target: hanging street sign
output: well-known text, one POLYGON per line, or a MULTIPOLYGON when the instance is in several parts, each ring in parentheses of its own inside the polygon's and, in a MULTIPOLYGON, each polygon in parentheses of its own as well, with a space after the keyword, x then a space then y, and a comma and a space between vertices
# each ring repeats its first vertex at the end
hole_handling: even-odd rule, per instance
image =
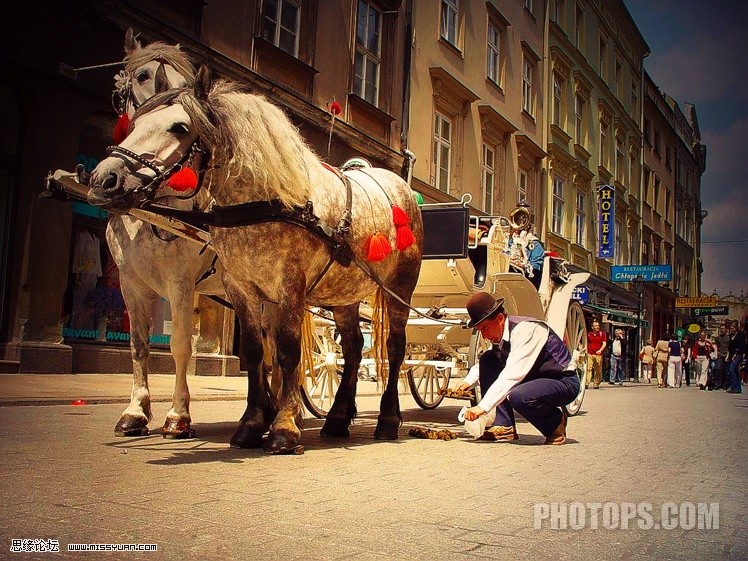
POLYGON ((715 307, 717 304, 717 297, 678 297, 675 302, 675 307, 696 308, 715 307))
POLYGON ((692 311, 694 316, 722 315, 729 315, 729 306, 715 306, 717 307, 696 308, 692 311))
POLYGON ((589 300, 589 290, 586 286, 582 285, 574 288, 572 292, 572 297, 571 295, 572 300, 580 302, 582 305, 586 304, 589 300))
POLYGON ((602 185, 597 188, 598 210, 598 245, 597 258, 612 259, 615 257, 615 188, 611 185, 602 185))
POLYGON ((672 269, 670 265, 617 265, 611 267, 610 279, 614 282, 631 282, 636 280, 660 282, 666 282, 671 280, 672 274, 672 269))

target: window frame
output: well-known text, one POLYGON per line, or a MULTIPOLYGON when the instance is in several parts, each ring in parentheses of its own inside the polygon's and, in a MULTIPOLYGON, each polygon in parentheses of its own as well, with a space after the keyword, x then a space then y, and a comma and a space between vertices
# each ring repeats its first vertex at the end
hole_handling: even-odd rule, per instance
POLYGON ((502 51, 501 47, 503 28, 499 26, 489 17, 487 29, 486 46, 486 78, 501 88, 501 57, 502 51), (496 44, 491 43, 491 30, 495 31, 496 44), (495 76, 491 76, 492 65, 494 68, 495 76), (495 57, 495 64, 490 63, 495 57))
POLYGON ((432 137, 433 154, 432 155, 432 168, 433 186, 438 190, 449 194, 451 185, 451 170, 452 150, 454 130, 452 119, 442 112, 434 110, 434 129, 432 137), (445 140, 441 135, 445 121, 449 126, 449 137, 445 140), (442 164, 442 148, 446 148, 447 152, 447 163, 445 168, 442 164), (442 170, 446 170, 446 188, 442 189, 441 184, 442 170))
POLYGON ((301 39, 302 6, 300 0, 275 0, 276 4, 275 19, 270 19, 267 10, 267 0, 263 0, 262 11, 261 36, 271 44, 295 58, 299 58, 301 39), (290 52, 280 45, 281 31, 284 29, 282 25, 282 13, 284 5, 290 5, 296 7, 296 28, 294 36, 294 52, 290 52), (269 38, 265 36, 266 30, 266 24, 268 21, 273 22, 274 28, 273 33, 273 37, 269 38))
POLYGON ((578 191, 576 194, 576 206, 575 229, 575 243, 585 248, 586 228, 586 220, 587 194, 582 191, 578 191))
POLYGON ((483 141, 482 146, 482 152, 481 165, 482 169, 481 178, 481 187, 483 202, 483 210, 489 215, 493 215, 494 207, 496 176, 495 168, 496 164, 496 148, 483 141), (491 182, 490 195, 487 186, 487 178, 490 177, 491 182), (487 161, 487 152, 491 152, 491 160, 490 165, 487 161))
POLYGON ((559 236, 563 237, 564 231, 564 226, 565 202, 564 197, 565 181, 562 177, 554 176, 553 184, 552 205, 551 231, 559 236))
POLYGON ((559 73, 554 71, 553 73, 552 84, 553 93, 552 98, 552 124, 553 124, 563 129, 564 124, 563 119, 563 102, 564 82, 563 78, 559 73))
POLYGON ((440 0, 440 13, 439 34, 440 38, 456 48, 459 48, 458 44, 459 38, 459 0, 440 0), (453 40, 449 37, 452 32, 454 35, 453 40), (450 16, 452 17, 450 22, 450 16), (450 23, 453 25, 450 27, 450 23))
POLYGON ((381 75, 383 60, 382 38, 384 31, 383 13, 378 7, 368 0, 357 0, 357 14, 353 71, 353 93, 376 107, 380 107, 381 75), (376 14, 378 30, 376 31, 377 45, 377 52, 372 51, 369 44, 362 44, 359 40, 359 34, 361 10, 362 5, 367 8, 366 37, 369 37, 368 28, 370 12, 376 14), (367 75, 369 64, 375 65, 375 79, 373 100, 370 94, 369 82, 367 75), (359 55, 363 63, 363 75, 359 77, 358 68, 359 55))
POLYGON ((522 111, 534 118, 533 80, 534 78, 534 70, 535 66, 527 55, 523 53, 522 70, 522 111))

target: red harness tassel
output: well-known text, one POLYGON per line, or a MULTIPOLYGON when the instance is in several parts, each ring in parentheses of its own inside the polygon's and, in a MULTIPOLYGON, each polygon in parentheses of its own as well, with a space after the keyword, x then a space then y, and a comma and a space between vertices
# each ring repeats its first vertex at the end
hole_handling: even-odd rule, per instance
POLYGON ((391 251, 391 246, 389 240, 381 232, 377 232, 369 237, 366 242, 367 260, 374 262, 382 261, 391 251))
POLYGON ((188 167, 186 167, 171 176, 167 182, 168 187, 175 191, 186 191, 195 189, 198 184, 198 177, 194 170, 188 167))
POLYGON ((392 205, 393 222, 396 228, 396 246, 399 251, 404 251, 416 241, 413 233, 409 226, 409 218, 406 212, 400 207, 396 205, 392 205))
POLYGON ((115 144, 120 144, 124 141, 128 134, 129 128, 129 117, 126 113, 122 113, 124 114, 120 115, 115 126, 113 134, 113 140, 115 144))

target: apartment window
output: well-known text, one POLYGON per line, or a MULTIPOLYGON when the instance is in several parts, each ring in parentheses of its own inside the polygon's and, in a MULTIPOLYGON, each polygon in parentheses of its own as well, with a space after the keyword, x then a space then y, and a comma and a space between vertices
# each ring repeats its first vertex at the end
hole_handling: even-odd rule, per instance
POLYGON ((440 36, 451 44, 457 47, 457 27, 458 5, 458 0, 441 0, 440 36))
POLYGON ((432 163, 433 161, 432 174, 434 178, 434 186, 438 189, 449 194, 450 188, 451 133, 452 127, 451 121, 445 116, 436 111, 434 121, 434 133, 432 163))
POLYGON ((299 55, 299 39, 300 7, 299 3, 286 0, 265 0, 263 8, 263 24, 262 37, 276 46, 295 57, 299 55))
POLYGON ((643 202, 649 203, 649 194, 650 186, 651 174, 650 170, 645 168, 644 170, 643 187, 643 195, 642 193, 643 202))
POLYGON ((621 221, 617 220, 615 222, 615 233, 614 248, 615 258, 616 262, 620 264, 624 264, 622 252, 622 244, 623 240, 622 235, 623 230, 621 221))
POLYGON ((619 99, 623 101, 622 78, 622 64, 620 60, 616 57, 615 66, 615 87, 616 95, 619 99))
POLYGON ((575 241, 578 245, 585 246, 585 237, 586 233, 585 229, 586 219, 586 211, 587 197, 585 193, 577 193, 576 198, 576 222, 575 241))
POLYGON ((642 245, 642 264, 644 265, 648 265, 650 264, 649 257, 649 245, 650 245, 649 241, 645 241, 642 245))
POLYGON ((608 125, 601 121, 600 126, 600 166, 605 167, 608 161, 608 125))
POLYGON ((533 12, 533 0, 524 0, 524 7, 531 15, 533 12))
POLYGON ((671 150, 670 146, 665 146, 665 164, 666 168, 670 170, 672 169, 671 164, 671 150))
POLYGON ((584 36, 583 38, 584 11, 581 7, 577 6, 575 16, 575 45, 577 49, 582 50, 584 36))
POLYGON ((660 134, 657 130, 654 133, 654 151, 659 157, 661 153, 661 147, 660 134))
POLYGON ((659 213, 660 209, 659 210, 660 189, 661 183, 659 178, 655 174, 654 181, 654 187, 653 191, 654 203, 654 207, 655 211, 659 213))
POLYGON ((639 91, 638 84, 636 81, 632 81, 631 86, 631 112, 633 116, 638 117, 638 101, 639 97, 638 95, 639 91))
POLYGON ((558 74, 554 73, 553 78, 553 124, 562 127, 562 107, 563 81, 558 74))
POLYGON ((553 189, 552 216, 552 223, 551 228, 553 232, 563 237, 564 205, 564 180, 558 177, 554 178, 553 189))
POLYGON ((526 56, 523 56, 523 63, 522 106, 523 110, 530 115, 533 115, 533 91, 532 87, 533 79, 533 66, 526 56))
POLYGON ((487 68, 486 70, 487 78, 496 84, 500 84, 500 57, 501 53, 500 48, 501 32, 493 23, 489 23, 487 37, 487 68))
POLYGON ((606 72, 607 50, 607 44, 604 38, 601 37, 599 44, 599 72, 604 81, 606 78, 606 72))
POLYGON ((528 191, 528 177, 525 171, 521 170, 519 174, 518 188, 517 199, 517 203, 524 202, 529 202, 528 191))
POLYGON ((575 97, 575 142, 581 146, 584 146, 584 117, 585 99, 578 92, 575 97))
POLYGON ((625 178, 625 164, 623 148, 623 143, 621 139, 616 139, 616 168, 615 172, 616 178, 619 182, 623 183, 625 178))
POLYGON ((637 252, 638 243, 637 234, 635 230, 632 229, 628 231, 629 245, 628 264, 632 265, 637 263, 638 257, 637 252))
POLYGON ((483 210, 489 215, 493 214, 494 197, 495 159, 495 152, 491 147, 484 143, 483 148, 482 174, 483 202, 483 210))
POLYGON ((661 264, 660 261, 660 249, 659 245, 656 243, 654 244, 653 253, 653 264, 658 265, 656 264, 661 264))
POLYGON ((666 221, 670 221, 670 211, 671 199, 671 195, 670 191, 666 191, 665 196, 665 212, 664 216, 666 220, 666 221))
POLYGON ((651 145, 651 126, 649 120, 645 118, 644 121, 644 140, 646 143, 651 145))
POLYGON ((381 61, 381 13, 364 0, 359 0, 358 7, 355 62, 354 89, 355 93, 373 105, 378 106, 379 94, 379 84, 381 61))
POLYGON ((553 19, 558 25, 563 27, 563 18, 565 6, 565 0, 554 0, 553 5, 553 19))

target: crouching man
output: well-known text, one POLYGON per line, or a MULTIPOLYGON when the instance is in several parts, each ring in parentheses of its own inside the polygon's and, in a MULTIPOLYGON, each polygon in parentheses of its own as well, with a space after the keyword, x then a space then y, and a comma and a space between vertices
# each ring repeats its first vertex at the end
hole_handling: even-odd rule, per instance
POLYGON ((470 320, 467 326, 477 328, 485 338, 493 343, 492 348, 483 354, 478 364, 472 368, 458 389, 467 390, 479 383, 482 397, 478 405, 467 410, 465 418, 473 421, 496 406, 496 416, 493 426, 486 429, 481 439, 495 441, 518 440, 514 415, 515 410, 546 437, 545 444, 561 445, 565 443, 567 418, 561 407, 570 403, 576 398, 580 387, 573 358, 561 339, 543 321, 519 316, 508 316, 503 307, 504 299, 495 299, 487 292, 479 292, 469 298, 466 305, 470 320))

